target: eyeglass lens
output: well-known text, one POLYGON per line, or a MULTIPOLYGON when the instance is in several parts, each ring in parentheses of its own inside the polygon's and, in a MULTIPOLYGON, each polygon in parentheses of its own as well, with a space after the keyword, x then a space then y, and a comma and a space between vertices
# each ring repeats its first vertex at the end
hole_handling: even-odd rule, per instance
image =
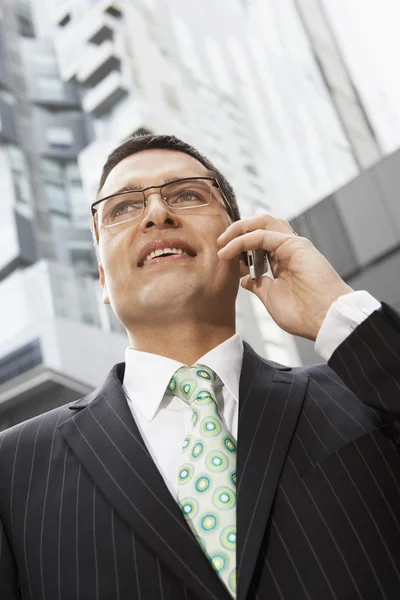
MULTIPOLYGON (((188 181, 181 181, 169 183, 163 186, 160 190, 161 195, 170 208, 175 210, 196 208, 207 205, 211 202, 212 192, 212 182, 206 180, 195 179, 188 181)), ((143 211, 144 205, 144 193, 140 191, 132 191, 132 192, 120 194, 112 197, 99 204, 99 215, 102 225, 106 227, 129 220, 140 217, 143 211)))

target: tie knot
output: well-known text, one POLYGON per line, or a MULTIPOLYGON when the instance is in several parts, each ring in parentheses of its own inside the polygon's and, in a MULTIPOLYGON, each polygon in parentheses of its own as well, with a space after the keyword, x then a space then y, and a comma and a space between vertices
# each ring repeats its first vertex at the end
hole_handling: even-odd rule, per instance
POLYGON ((216 386, 220 381, 218 375, 210 368, 200 364, 190 366, 185 366, 180 368, 175 372, 168 385, 167 390, 180 398, 186 403, 191 404, 197 399, 201 399, 205 395, 214 397, 214 390, 216 386))

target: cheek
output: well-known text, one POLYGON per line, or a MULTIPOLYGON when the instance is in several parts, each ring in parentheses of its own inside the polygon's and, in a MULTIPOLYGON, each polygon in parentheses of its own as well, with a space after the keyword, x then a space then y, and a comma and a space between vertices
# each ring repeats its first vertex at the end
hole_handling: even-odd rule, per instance
POLYGON ((206 233, 207 237, 215 248, 219 249, 217 242, 218 237, 223 233, 232 222, 226 213, 221 215, 216 215, 212 221, 208 221, 204 223, 203 229, 206 233))

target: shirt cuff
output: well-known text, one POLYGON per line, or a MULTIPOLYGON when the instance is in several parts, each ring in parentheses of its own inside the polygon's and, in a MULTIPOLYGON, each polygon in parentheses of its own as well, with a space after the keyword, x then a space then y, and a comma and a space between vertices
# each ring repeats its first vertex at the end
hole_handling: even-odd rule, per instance
POLYGON ((315 343, 315 350, 327 363, 337 348, 352 332, 361 323, 376 310, 381 308, 381 303, 365 290, 361 290, 340 296, 337 300, 333 302, 327 313, 322 325, 318 333, 315 343))

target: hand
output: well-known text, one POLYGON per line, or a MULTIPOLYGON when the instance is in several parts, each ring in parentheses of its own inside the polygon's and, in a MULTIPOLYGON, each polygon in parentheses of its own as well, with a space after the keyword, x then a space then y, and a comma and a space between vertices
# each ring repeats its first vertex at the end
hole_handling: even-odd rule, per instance
POLYGON ((241 263, 242 287, 254 293, 263 303, 273 320, 286 332, 315 341, 320 328, 330 306, 339 296, 352 292, 352 288, 345 283, 325 258, 307 238, 297 236, 287 221, 266 215, 253 218, 241 220, 231 224, 217 241, 221 249, 217 252, 220 259, 231 259, 248 250, 264 249, 268 254, 274 279, 264 275, 255 281, 250 279, 248 267, 241 263))

